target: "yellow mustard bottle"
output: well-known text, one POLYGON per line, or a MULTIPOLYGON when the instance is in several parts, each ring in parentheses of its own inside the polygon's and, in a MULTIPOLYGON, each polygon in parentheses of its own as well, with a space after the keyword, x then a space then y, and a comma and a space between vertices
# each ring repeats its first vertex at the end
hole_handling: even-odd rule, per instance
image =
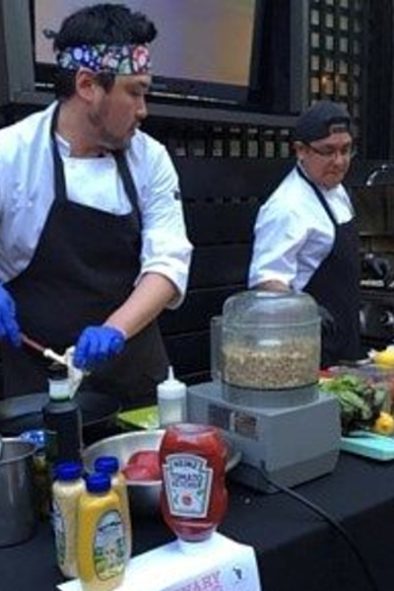
POLYGON ((84 591, 111 591, 122 583, 124 576, 126 560, 126 549, 123 520, 119 496, 111 487, 110 477, 106 474, 100 473, 93 473, 86 478, 86 492, 81 495, 79 500, 78 511, 77 564, 81 585, 84 591))
POLYGON ((55 471, 55 480, 52 486, 52 522, 55 535, 57 562, 62 574, 67 578, 74 578, 78 576, 77 567, 76 542, 77 542, 77 513, 79 498, 81 494, 85 491, 85 484, 82 478, 82 464, 74 462, 64 462, 57 465, 55 471))
POLYGON ((120 471, 119 461, 117 457, 113 456, 99 456, 94 463, 94 468, 96 472, 101 472, 109 475, 111 479, 111 488, 118 494, 120 501, 125 531, 126 557, 126 561, 130 558, 132 547, 132 530, 129 499, 127 489, 126 479, 120 471))

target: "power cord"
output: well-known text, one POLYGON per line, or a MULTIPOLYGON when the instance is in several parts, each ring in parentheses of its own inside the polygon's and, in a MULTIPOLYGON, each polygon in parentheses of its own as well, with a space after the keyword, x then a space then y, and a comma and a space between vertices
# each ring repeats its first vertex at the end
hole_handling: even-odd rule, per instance
POLYGON ((353 552, 359 563, 364 573, 370 587, 371 591, 380 591, 374 577, 369 568, 366 560, 353 539, 340 523, 323 509, 303 496, 287 487, 278 483, 271 478, 262 470, 262 475, 269 484, 278 490, 288 495, 303 504, 312 511, 322 517, 342 536, 353 552))

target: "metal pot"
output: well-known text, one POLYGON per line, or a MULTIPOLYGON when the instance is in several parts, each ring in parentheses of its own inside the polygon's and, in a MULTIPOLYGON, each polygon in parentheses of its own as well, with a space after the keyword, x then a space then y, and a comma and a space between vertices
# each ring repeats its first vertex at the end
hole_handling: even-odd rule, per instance
POLYGON ((16 438, 3 438, 2 455, 0 461, 0 547, 18 544, 30 538, 34 533, 37 521, 36 507, 34 493, 33 468, 33 455, 35 451, 35 445, 28 442, 21 441, 16 438))

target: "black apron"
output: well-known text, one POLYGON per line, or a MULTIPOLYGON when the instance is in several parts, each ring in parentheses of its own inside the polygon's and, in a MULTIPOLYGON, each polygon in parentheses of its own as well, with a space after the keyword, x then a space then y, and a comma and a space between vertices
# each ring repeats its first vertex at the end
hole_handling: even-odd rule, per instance
POLYGON ((326 259, 322 262, 303 290, 312 295, 318 304, 325 307, 331 314, 335 321, 335 329, 334 334, 322 335, 322 350, 321 367, 326 367, 337 364, 340 360, 354 360, 360 358, 361 354, 359 317, 360 304, 359 281, 360 277, 359 256, 359 239, 355 219, 343 224, 338 224, 322 193, 298 166, 297 169, 298 173, 312 188, 315 194, 335 228, 335 235, 332 249, 326 259))
MULTIPOLYGON (((140 253, 141 249, 140 222, 136 191, 124 154, 120 151, 114 155, 119 173, 132 207, 132 212, 124 215, 115 215, 68 201, 63 164, 55 137, 58 108, 51 123, 51 139, 54 167, 55 197, 35 253, 27 269, 6 285, 16 302, 18 320, 22 329, 29 337, 60 352, 76 343, 81 332, 87 325, 99 325, 129 297, 140 269, 140 253)), ((157 323, 155 321, 126 343, 125 350, 118 356, 100 366, 88 379, 88 386, 100 391, 116 394, 124 405, 131 406, 131 400, 140 405, 152 400, 156 383, 166 377, 168 361, 157 323)), ((6 396, 46 390, 48 362, 25 348, 21 351, 6 345, 4 349, 3 370, 6 396)))

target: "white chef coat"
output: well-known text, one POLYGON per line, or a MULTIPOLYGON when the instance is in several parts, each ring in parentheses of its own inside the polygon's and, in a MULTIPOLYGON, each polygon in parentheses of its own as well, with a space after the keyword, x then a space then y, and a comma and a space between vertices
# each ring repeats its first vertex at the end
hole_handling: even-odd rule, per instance
MULTIPOLYGON (((0 282, 7 282, 19 275, 29 264, 35 252, 50 209, 54 199, 54 170, 50 136, 50 126, 56 102, 44 110, 0 131, 0 282)), ((148 135, 138 130, 133 137, 126 156, 136 188, 142 224, 141 272, 135 283, 147 272, 159 273, 171 280, 179 290, 179 298, 170 304, 172 308, 177 307, 183 299, 186 290, 192 247, 187 238, 179 192, 178 177, 165 147, 148 135)), ((63 160, 68 198, 74 202, 118 215, 130 212, 132 207, 123 186, 114 158, 110 155, 93 158, 75 158, 70 156, 70 147, 66 141, 57 136, 60 154, 63 160)))
MULTIPOLYGON (((297 292, 303 290, 317 269, 329 254, 333 246, 335 235, 335 228, 310 185, 302 178, 294 167, 266 202, 259 210, 255 225, 253 253, 249 273, 248 284, 252 288, 263 282, 274 280, 281 281, 297 292)), ((334 217, 338 224, 346 223, 355 215, 348 195, 343 185, 341 184, 329 190, 319 187, 334 217)))

